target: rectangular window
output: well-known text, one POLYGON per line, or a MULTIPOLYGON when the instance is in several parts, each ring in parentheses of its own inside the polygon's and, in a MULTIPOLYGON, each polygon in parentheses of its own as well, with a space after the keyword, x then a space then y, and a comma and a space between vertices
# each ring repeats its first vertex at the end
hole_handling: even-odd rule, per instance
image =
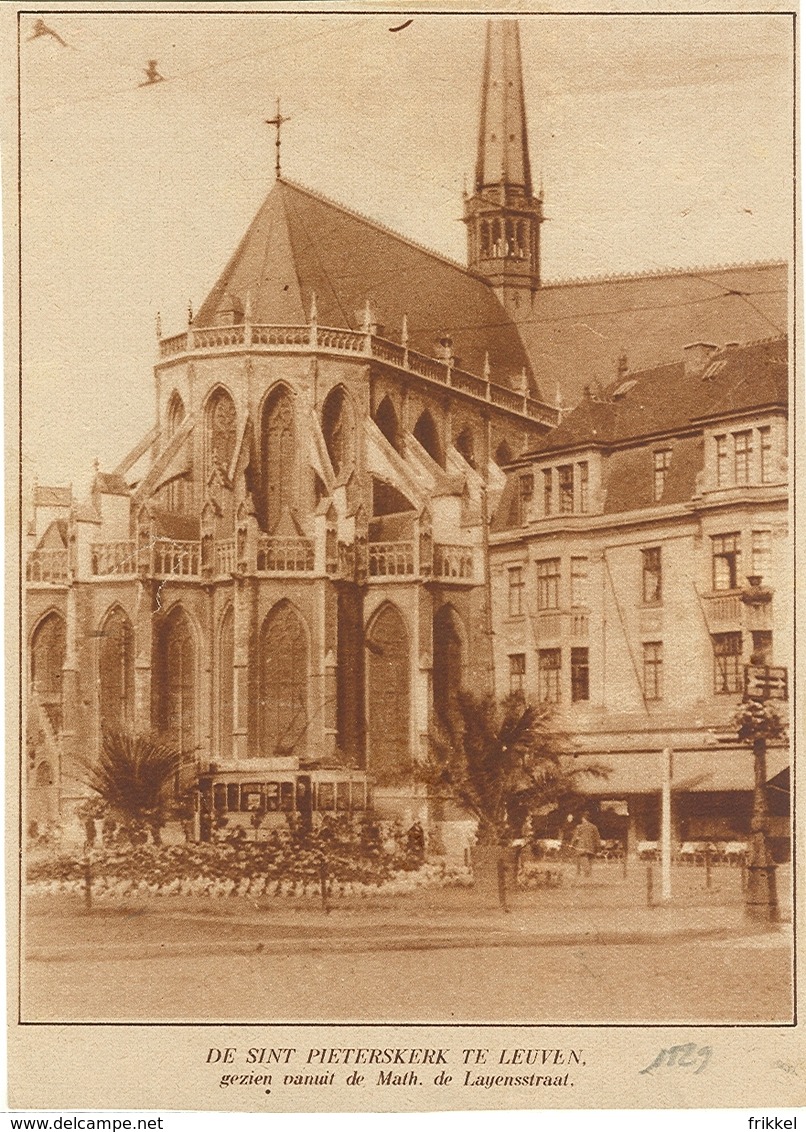
POLYGON ((771 429, 768 425, 758 429, 759 433, 761 460, 761 481, 764 483, 771 482, 773 478, 772 455, 772 440, 771 429))
POLYGON ((740 562, 740 549, 739 532, 718 536, 712 536, 712 557, 713 587, 714 591, 738 589, 740 562))
POLYGON ((509 585, 509 612, 510 616, 520 616, 523 612, 523 600, 524 584, 523 571, 522 567, 513 567, 508 569, 509 585))
POLYGON ((564 514, 573 513, 574 507, 574 486, 573 465, 565 465, 558 468, 559 511, 564 514))
POLYGON ((727 486, 729 477, 728 472, 728 460, 727 435, 715 436, 716 450, 716 460, 717 486, 722 487, 727 486))
POLYGON ((572 702, 589 701, 589 669, 588 648, 576 647, 571 649, 571 684, 572 702))
POLYGON ((658 700, 662 698, 663 688, 662 675, 663 656, 662 652, 663 647, 661 642, 651 642, 643 644, 644 700, 658 700))
POLYGON ((580 462, 577 466, 579 486, 579 511, 586 514, 588 510, 588 497, 589 467, 588 462, 580 462))
POLYGON ((585 608, 588 604, 587 586, 588 580, 588 557, 571 557, 571 608, 585 608))
POLYGON ((231 812, 237 812, 239 809, 239 797, 240 791, 238 783, 229 783, 227 786, 227 810, 231 812))
POLYGON ((559 703, 560 697, 561 653, 559 648, 538 650, 538 698, 540 703, 559 703))
POLYGON ((654 454, 654 497, 655 501, 660 501, 664 493, 672 454, 670 449, 657 450, 654 454))
POLYGON ((560 558, 537 561, 538 591, 538 610, 550 610, 559 608, 560 558))
POLYGON ((745 485, 749 483, 751 478, 751 462, 753 449, 752 440, 752 430, 747 430, 733 434, 734 444, 734 481, 736 485, 745 485))
POLYGON ((525 654, 514 654, 509 656, 510 682, 510 693, 522 692, 524 690, 526 666, 526 659, 525 654))
POLYGON ((642 588, 644 604, 657 605, 662 601, 662 583, 661 550, 660 546, 642 550, 642 564, 643 584, 642 588))
POLYGON ((769 585, 771 581, 771 530, 753 530, 751 534, 751 574, 760 577, 762 585, 769 585))
POLYGON ((742 690, 742 670, 741 665, 742 643, 742 634, 738 632, 712 634, 712 641, 714 656, 714 694, 732 694, 742 690))
POLYGON ((543 486, 544 514, 549 516, 552 512, 553 505, 552 492, 552 479, 553 473, 552 469, 543 469, 543 486))

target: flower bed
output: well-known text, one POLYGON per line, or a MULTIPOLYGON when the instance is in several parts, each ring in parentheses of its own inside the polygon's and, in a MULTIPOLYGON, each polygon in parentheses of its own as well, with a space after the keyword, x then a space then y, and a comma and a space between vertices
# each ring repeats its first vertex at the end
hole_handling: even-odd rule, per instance
MULTIPOLYGON (((91 860, 93 897, 116 899, 144 896, 267 897, 287 896, 320 898, 323 865, 329 895, 403 894, 424 887, 465 885, 471 883, 469 871, 442 863, 429 863, 413 869, 407 859, 377 851, 362 853, 355 842, 331 840, 325 847, 314 839, 305 847, 288 835, 279 835, 268 841, 215 845, 190 843, 176 846, 137 846, 94 851, 91 860)), ((28 866, 27 887, 29 894, 82 893, 85 883, 85 860, 81 856, 62 856, 45 858, 28 866)))

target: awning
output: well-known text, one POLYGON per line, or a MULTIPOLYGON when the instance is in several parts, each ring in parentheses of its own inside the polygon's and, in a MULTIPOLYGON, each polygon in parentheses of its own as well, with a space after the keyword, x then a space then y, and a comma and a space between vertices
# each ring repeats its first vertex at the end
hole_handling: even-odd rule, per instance
MULTIPOLYGON (((752 750, 745 748, 734 749, 672 752, 672 790, 698 792, 752 791, 754 787, 754 758, 752 750)), ((580 775, 576 779, 577 789, 583 794, 600 797, 621 797, 632 794, 650 794, 661 791, 664 755, 659 751, 655 753, 586 754, 573 756, 573 767, 596 766, 610 767, 608 778, 580 775)), ((775 778, 790 765, 788 748, 773 747, 767 750, 767 781, 775 778)))

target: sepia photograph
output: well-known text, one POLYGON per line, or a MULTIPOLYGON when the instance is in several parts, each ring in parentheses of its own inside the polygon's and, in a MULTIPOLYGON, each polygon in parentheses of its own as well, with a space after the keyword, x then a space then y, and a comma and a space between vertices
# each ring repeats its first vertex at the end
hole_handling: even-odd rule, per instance
MULTIPOLYGON (((270 5, 91 10, 70 3, 14 11, 15 84, 6 79, 6 126, 19 160, 6 174, 6 247, 20 250, 7 396, 19 407, 19 449, 6 469, 19 509, 19 573, 12 581, 20 747, 8 745, 15 924, 9 1002, 21 1054, 9 1072, 27 1106, 54 1092, 30 1076, 34 1044, 72 1033, 83 1058, 94 1041, 196 1041, 197 1063, 220 1106, 293 1108, 363 1079, 356 1107, 411 1105, 419 1085, 427 1107, 570 1106, 582 1102, 586 1035, 621 1026, 643 1036, 636 1083, 682 1074, 701 1104, 722 1026, 796 1041, 793 721, 795 612, 794 449, 796 366, 795 12, 574 12, 529 9, 272 11, 270 5), (470 1027, 454 1043, 434 1027, 470 1027)), ((777 1071, 791 1104, 806 1063, 777 1071)))

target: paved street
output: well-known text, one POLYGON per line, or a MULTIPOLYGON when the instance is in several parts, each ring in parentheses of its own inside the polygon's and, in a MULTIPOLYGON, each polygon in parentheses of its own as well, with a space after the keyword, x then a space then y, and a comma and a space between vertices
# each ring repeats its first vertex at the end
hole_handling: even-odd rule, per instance
POLYGON ((219 901, 157 898, 112 905, 99 902, 87 916, 79 897, 31 898, 26 923, 23 1016, 31 1020, 238 1020, 618 1022, 735 1022, 788 1021, 791 1013, 791 927, 760 929, 744 919, 739 870, 717 869, 706 888, 702 869, 677 869, 671 906, 647 908, 641 870, 624 875, 612 865, 584 883, 569 872, 561 888, 511 894, 512 913, 503 915, 490 888, 426 890, 408 897, 337 901, 330 915, 324 915, 315 900, 219 901))
POLYGON ((786 935, 767 934, 746 939, 685 941, 668 945, 565 945, 522 947, 460 947, 421 951, 275 954, 253 949, 250 954, 189 954, 150 959, 103 959, 29 963, 26 982, 25 1017, 42 1019, 310 1021, 315 1020, 374 1021, 669 1022, 739 1022, 784 1021, 790 1017, 790 952, 786 935))

